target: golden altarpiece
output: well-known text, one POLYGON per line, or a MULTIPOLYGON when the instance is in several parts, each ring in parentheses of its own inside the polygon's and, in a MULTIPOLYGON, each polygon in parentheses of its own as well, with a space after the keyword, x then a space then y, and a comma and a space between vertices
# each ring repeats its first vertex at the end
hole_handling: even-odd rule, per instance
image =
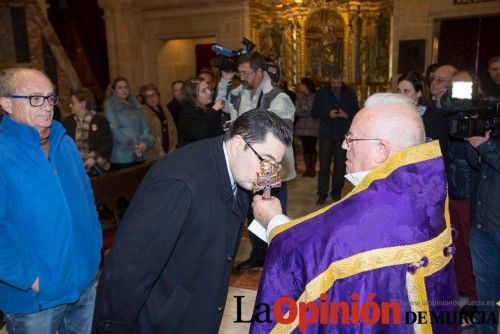
POLYGON ((371 93, 389 89, 391 67, 391 33, 392 1, 385 0, 373 1, 331 0, 252 0, 249 2, 251 17, 251 37, 263 54, 276 60, 282 69, 284 78, 295 87, 303 76, 308 76, 319 82, 326 82, 332 69, 343 69, 344 81, 357 88, 361 102, 371 93))

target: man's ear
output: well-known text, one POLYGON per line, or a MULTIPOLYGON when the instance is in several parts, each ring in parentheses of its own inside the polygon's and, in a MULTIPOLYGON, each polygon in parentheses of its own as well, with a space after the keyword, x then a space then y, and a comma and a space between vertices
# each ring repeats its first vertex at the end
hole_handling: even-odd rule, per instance
POLYGON ((243 150, 245 143, 240 135, 237 135, 227 141, 228 146, 227 144, 226 149, 232 154, 230 155, 235 155, 238 150, 243 150))
POLYGON ((0 105, 3 110, 7 113, 11 114, 12 112, 12 100, 6 97, 0 97, 0 105))
POLYGON ((377 150, 378 150, 375 158, 377 164, 381 164, 389 158, 391 150, 391 143, 385 140, 380 140, 379 143, 377 150))

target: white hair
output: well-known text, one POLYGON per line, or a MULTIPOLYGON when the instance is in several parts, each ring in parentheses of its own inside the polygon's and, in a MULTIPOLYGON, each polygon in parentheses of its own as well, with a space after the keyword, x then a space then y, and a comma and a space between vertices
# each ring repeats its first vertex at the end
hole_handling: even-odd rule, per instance
POLYGON ((415 102, 405 95, 392 93, 377 93, 370 96, 365 102, 365 108, 369 108, 381 106, 386 106, 390 105, 395 106, 401 106, 401 107, 413 110, 417 113, 416 105, 415 102))
POLYGON ((369 116, 369 123, 368 125, 370 133, 378 138, 383 138, 387 140, 391 143, 391 153, 393 153, 407 147, 420 144, 425 142, 425 132, 422 120, 417 111, 415 103, 409 98, 401 94, 389 93, 375 93, 366 100, 364 110, 369 116))

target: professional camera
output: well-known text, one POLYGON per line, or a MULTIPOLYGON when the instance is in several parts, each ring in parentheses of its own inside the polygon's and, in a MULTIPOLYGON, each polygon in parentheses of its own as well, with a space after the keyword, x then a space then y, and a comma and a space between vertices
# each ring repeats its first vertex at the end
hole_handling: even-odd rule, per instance
POLYGON ((249 53, 255 48, 255 44, 248 39, 244 37, 242 41, 243 47, 238 50, 233 50, 229 49, 216 45, 212 45, 212 51, 216 53, 218 57, 213 60, 213 65, 219 68, 223 71, 228 72, 237 72, 237 65, 238 57, 249 53))
POLYGON ((496 137, 500 136, 500 100, 498 97, 474 98, 473 90, 476 89, 471 81, 458 81, 453 84, 443 96, 441 102, 445 113, 449 120, 448 123, 451 137, 464 138, 475 136, 481 136, 491 130, 490 136, 496 137))

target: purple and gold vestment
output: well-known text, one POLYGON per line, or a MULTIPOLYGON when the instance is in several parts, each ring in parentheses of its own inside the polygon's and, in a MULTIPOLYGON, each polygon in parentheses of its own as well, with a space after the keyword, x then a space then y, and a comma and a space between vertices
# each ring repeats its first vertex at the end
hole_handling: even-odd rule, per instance
MULTIPOLYGON (((361 321, 354 323, 321 324, 319 320, 308 326, 303 333, 458 333, 458 326, 446 323, 446 316, 453 323, 453 313, 458 311, 456 303, 458 296, 452 262, 453 246, 447 206, 447 190, 445 170, 438 143, 434 141, 399 151, 371 172, 342 200, 306 216, 277 227, 270 233, 271 240, 257 297, 255 315, 263 310, 258 303, 266 303, 272 307, 279 297, 290 297, 297 302, 315 302, 319 307, 327 295, 327 303, 351 302, 353 293, 359 294, 359 307, 370 300, 380 305, 384 302, 396 302, 400 304, 401 315, 399 324, 365 323, 361 321), (426 317, 421 324, 412 323, 413 316, 419 312, 426 317), (437 318, 431 323, 431 312, 437 318)), ((299 333, 298 318, 290 324, 277 323, 271 311, 271 323, 253 321, 250 333, 299 333)), ((288 308, 286 304, 283 308, 283 318, 287 318, 288 308)))

